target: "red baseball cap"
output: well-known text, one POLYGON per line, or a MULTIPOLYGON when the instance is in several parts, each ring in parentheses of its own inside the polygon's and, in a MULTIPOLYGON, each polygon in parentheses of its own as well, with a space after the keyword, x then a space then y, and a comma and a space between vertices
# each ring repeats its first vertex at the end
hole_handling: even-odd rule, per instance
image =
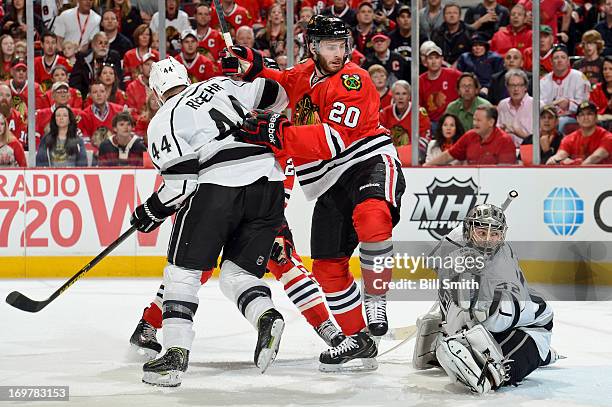
POLYGON ((372 41, 374 42, 379 41, 385 41, 391 39, 387 35, 381 32, 379 32, 372 37, 372 41))
POLYGON ((24 59, 19 57, 15 58, 14 58, 12 62, 12 68, 16 69, 18 68, 22 68, 27 69, 27 66, 24 59))
POLYGON ((143 64, 149 60, 153 60, 153 62, 158 62, 159 60, 157 56, 153 53, 151 52, 147 52, 147 53, 143 55, 141 64, 143 64))

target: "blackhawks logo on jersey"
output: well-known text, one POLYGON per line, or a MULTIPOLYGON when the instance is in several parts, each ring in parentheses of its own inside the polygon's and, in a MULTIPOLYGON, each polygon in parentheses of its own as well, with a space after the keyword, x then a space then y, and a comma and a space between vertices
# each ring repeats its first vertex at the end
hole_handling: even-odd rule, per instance
POLYGON ((353 90, 358 91, 361 89, 362 85, 361 79, 359 75, 357 74, 343 74, 341 78, 342 78, 342 83, 345 88, 349 91, 353 90))
POLYGON ((321 122, 319 114, 319 107, 314 104, 311 99, 309 95, 305 95, 296 105, 296 110, 294 124, 299 126, 300 125, 320 124, 321 122))
POLYGON ((399 125, 394 125, 390 130, 393 143, 395 146, 399 146, 406 145, 410 143, 409 136, 408 132, 403 127, 399 125))

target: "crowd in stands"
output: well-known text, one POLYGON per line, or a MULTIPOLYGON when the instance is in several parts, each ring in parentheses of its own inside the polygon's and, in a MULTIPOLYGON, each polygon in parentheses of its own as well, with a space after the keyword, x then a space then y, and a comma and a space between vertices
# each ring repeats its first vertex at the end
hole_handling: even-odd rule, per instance
MULTIPOLYGON (((411 48, 412 11, 407 0, 296 0, 294 56, 297 61, 307 56, 304 35, 307 23, 314 14, 333 15, 343 20, 354 33, 351 61, 362 66, 371 77, 380 95, 380 121, 389 129, 397 149, 411 149, 411 83, 418 79, 419 163, 426 165, 511 165, 531 162, 533 111, 532 84, 540 85, 540 124, 539 145, 543 165, 612 164, 612 78, 612 0, 542 0, 540 24, 533 25, 532 0, 486 0, 469 7, 459 1, 421 0, 418 51, 411 48), (532 78, 532 29, 540 30, 540 78, 532 78), (419 58, 419 77, 411 78, 411 58, 419 58)), ((35 84, 27 84, 25 0, 0 0, 0 166, 27 166, 27 115, 35 115, 36 165, 55 167, 82 166, 142 166, 146 161, 147 125, 159 107, 147 84, 152 63, 159 59, 159 15, 156 1, 134 0, 43 0, 35 2, 35 84), (28 85, 35 86, 36 112, 27 112, 28 85)), ((166 0, 166 51, 185 65, 194 83, 222 74, 219 59, 224 45, 216 12, 207 1, 166 0)), ((283 69, 287 68, 287 32, 285 0, 220 0, 235 44, 256 48, 283 69)))

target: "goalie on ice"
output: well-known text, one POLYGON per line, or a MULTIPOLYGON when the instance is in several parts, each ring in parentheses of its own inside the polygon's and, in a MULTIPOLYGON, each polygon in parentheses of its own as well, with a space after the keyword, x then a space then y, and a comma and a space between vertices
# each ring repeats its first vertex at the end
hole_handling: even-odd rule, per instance
POLYGON ((440 243, 436 249, 436 254, 443 256, 480 258, 485 266, 462 270, 441 267, 436 269, 439 281, 468 282, 479 282, 473 286, 462 286, 458 289, 445 289, 441 283, 438 293, 438 302, 432 311, 417 320, 418 331, 413 358, 413 366, 417 369, 427 369, 438 365, 447 373, 451 380, 462 384, 474 393, 483 394, 507 385, 516 385, 537 368, 555 362, 559 357, 550 345, 553 323, 553 311, 544 299, 528 286, 515 254, 505 239, 507 228, 506 218, 501 208, 490 204, 480 204, 471 209, 462 225, 450 232, 440 243))

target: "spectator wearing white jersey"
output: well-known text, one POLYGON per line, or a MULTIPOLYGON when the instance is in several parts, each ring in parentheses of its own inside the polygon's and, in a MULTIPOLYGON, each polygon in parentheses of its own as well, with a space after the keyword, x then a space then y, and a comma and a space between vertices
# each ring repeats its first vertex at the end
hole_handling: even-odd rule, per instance
POLYGON ((563 45, 558 45, 553 49, 552 58, 553 71, 544 76, 540 83, 541 91, 541 101, 546 105, 551 104, 556 106, 560 118, 559 123, 559 129, 562 134, 567 124, 576 123, 575 115, 578 107, 582 102, 589 99, 591 87, 590 83, 584 74, 578 70, 572 69, 570 65, 569 54, 567 47, 563 45))

